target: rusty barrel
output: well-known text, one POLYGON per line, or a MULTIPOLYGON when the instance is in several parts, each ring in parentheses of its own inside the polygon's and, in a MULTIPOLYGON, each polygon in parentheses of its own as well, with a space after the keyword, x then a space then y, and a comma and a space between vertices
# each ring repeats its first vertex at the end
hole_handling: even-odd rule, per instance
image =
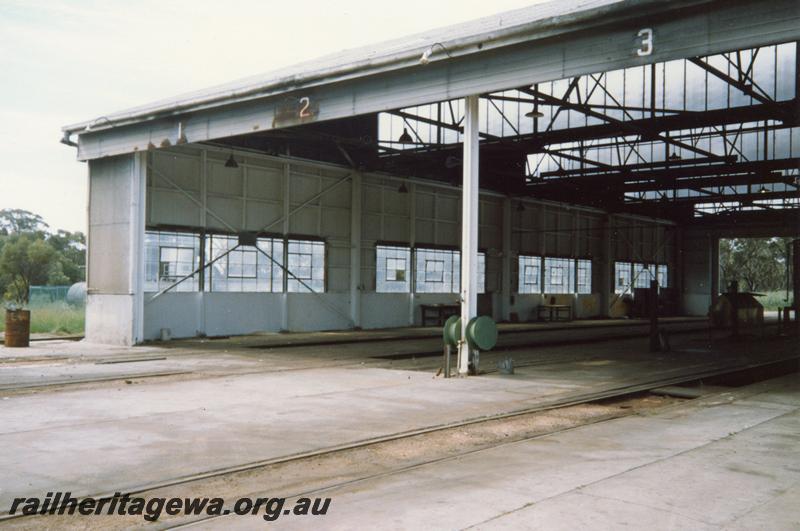
POLYGON ((28 347, 30 334, 30 310, 7 310, 5 316, 5 330, 4 343, 6 347, 28 347))

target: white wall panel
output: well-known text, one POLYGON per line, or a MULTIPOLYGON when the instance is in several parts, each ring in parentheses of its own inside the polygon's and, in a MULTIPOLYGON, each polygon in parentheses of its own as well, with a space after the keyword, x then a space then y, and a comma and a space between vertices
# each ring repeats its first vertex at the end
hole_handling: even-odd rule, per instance
MULTIPOLYGON (((248 200, 246 203, 246 225, 245 229, 249 231, 260 231, 266 226, 281 218, 283 214, 283 205, 279 202, 273 202, 248 200)), ((273 227, 269 230, 274 233, 277 229, 273 227)))
POLYGON ((209 194, 207 200, 208 208, 215 213, 215 216, 208 216, 208 226, 214 228, 222 230, 230 230, 228 226, 232 227, 237 230, 242 230, 242 207, 243 203, 241 199, 225 196, 218 196, 209 194))
MULTIPOLYGON (((460 240, 460 190, 408 183, 408 193, 399 193, 400 180, 364 173, 362 188, 361 281, 362 327, 369 328, 408 325, 410 311, 418 324, 420 303, 457 303, 457 294, 421 294, 411 295, 375 293, 375 244, 379 241, 410 242, 413 234, 417 246, 434 244, 458 247, 460 240)), ((190 146, 174 150, 177 155, 153 157, 152 165, 178 183, 177 173, 193 198, 237 229, 258 230, 284 216, 285 165, 289 165, 289 211, 349 174, 338 167, 327 171, 320 163, 289 162, 235 152, 240 167, 237 171, 223 166, 229 153, 209 151, 206 187, 202 182, 199 151, 190 146)), ((283 324, 293 330, 341 329, 349 324, 310 294, 287 294, 285 310, 282 295, 258 293, 207 293, 197 300, 190 294, 165 295, 161 304, 146 308, 147 337, 156 337, 161 326, 174 328, 173 334, 193 334, 192 327, 210 334, 228 334, 259 330, 279 330, 283 324), (208 314, 196 324, 203 311, 208 314)), ((515 199, 511 206, 512 286, 516 286, 517 256, 523 254, 575 257, 597 257, 593 267, 596 292, 602 252, 602 214, 527 201, 521 212, 515 199)), ((321 296, 348 314, 350 302, 350 182, 339 185, 290 216, 288 234, 326 239, 326 293, 321 296)), ((173 186, 151 173, 148 201, 148 224, 199 227, 202 209, 173 186)), ((486 251, 486 292, 497 294, 502 286, 502 198, 483 194, 480 205, 479 246, 486 251)), ((662 246, 665 228, 655 229, 642 221, 618 220, 619 233, 613 242, 617 260, 645 252, 657 252, 660 261, 675 252, 670 240, 662 246)), ((521 319, 528 319, 541 300, 539 295, 516 295, 510 310, 518 313, 521 319)), ((576 298, 575 311, 583 317, 594 316, 595 297, 576 298)), ((228 230, 209 213, 205 222, 209 228, 228 230)), ((276 223, 268 231, 280 234, 284 224, 276 223)), ((499 316, 499 298, 495 296, 494 312, 499 316)))
MULTIPOLYGON (((185 195, 177 191, 169 189, 161 189, 155 190, 151 189, 148 195, 148 214, 147 219, 149 224, 154 224, 154 220, 158 220, 158 224, 190 226, 200 226, 201 222, 200 210, 195 203, 185 195)), ((192 191, 190 195, 199 201, 200 194, 192 191)))
POLYGON ((223 162, 209 161, 208 168, 208 189, 209 193, 229 195, 241 197, 243 194, 243 167, 233 168, 226 168, 223 162))
POLYGON ((255 199, 278 199, 283 197, 283 175, 280 168, 259 168, 255 166, 248 166, 247 197, 255 199))

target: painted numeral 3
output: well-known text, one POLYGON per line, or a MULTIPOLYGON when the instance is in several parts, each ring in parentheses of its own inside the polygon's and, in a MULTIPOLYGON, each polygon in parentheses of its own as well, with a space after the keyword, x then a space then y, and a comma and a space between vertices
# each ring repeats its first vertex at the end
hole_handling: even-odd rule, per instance
POLYGON ((637 55, 641 57, 651 55, 653 51, 653 30, 650 28, 644 28, 639 31, 637 35, 641 40, 641 45, 639 49, 637 49, 637 55))

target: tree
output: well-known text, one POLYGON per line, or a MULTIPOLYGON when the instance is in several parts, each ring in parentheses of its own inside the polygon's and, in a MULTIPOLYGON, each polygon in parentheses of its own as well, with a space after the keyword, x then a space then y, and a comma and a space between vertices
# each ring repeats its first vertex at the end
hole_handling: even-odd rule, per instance
POLYGON ((0 254, 0 276, 4 277, 6 286, 5 297, 16 305, 23 306, 28 304, 30 287, 34 284, 45 284, 56 253, 54 249, 46 242, 29 234, 16 234, 7 238, 0 254))
MULTIPOLYGON (((54 248, 57 253, 57 258, 60 264, 61 270, 65 279, 60 285, 83 281, 85 274, 85 237, 83 233, 58 230, 56 234, 50 234, 46 241, 54 248)), ((50 285, 59 285, 59 284, 51 280, 50 285)))
POLYGON ((2 209, 0 212, 0 233, 7 234, 15 234, 41 232, 50 227, 46 224, 41 216, 22 209, 2 209))
POLYGON ((726 239, 720 240, 720 249, 719 258, 722 288, 727 289, 731 281, 736 280, 740 283, 740 290, 753 292, 778 290, 784 287, 786 275, 786 248, 785 239, 779 238, 762 239, 748 238, 741 239, 726 239))

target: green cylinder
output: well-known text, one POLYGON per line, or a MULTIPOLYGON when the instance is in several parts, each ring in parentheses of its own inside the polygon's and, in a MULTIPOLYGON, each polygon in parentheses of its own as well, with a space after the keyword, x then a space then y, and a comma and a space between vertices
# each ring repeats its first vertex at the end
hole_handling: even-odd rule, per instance
POLYGON ((448 318, 443 328, 443 336, 444 344, 456 347, 461 337, 461 321, 459 316, 453 315, 448 318))
POLYGON ((467 326, 466 331, 466 338, 472 348, 482 351, 487 351, 493 348, 496 344, 498 335, 496 323, 489 316, 480 316, 472 319, 467 326))

